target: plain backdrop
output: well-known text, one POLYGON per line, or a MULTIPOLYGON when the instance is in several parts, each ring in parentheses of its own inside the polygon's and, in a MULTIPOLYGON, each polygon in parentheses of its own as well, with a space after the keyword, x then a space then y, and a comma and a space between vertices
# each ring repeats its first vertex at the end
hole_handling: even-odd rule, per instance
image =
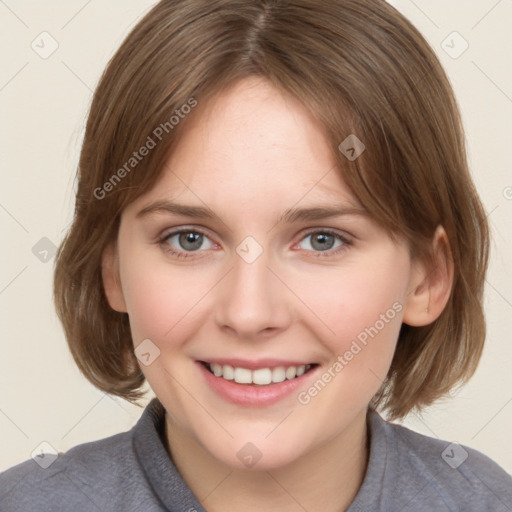
MULTIPOLYGON (((0 227, 2 232, 0 275, 0 471, 28 458, 43 441, 60 451, 132 428, 143 410, 98 391, 81 376, 74 364, 52 305, 53 253, 71 220, 74 203, 74 177, 87 113, 93 90, 108 60, 137 21, 154 4, 154 0, 0 0, 0 45, 1 49, 0 88, 1 131, 0 136, 0 227)), ((490 220, 494 240, 485 300, 488 325, 487 345, 479 368, 471 383, 423 413, 408 417, 404 424, 422 433, 478 448, 512 473, 512 277, 511 273, 512 179, 511 149, 512 89, 512 0, 395 0, 391 2, 419 29, 436 51, 450 78, 460 104, 467 133, 470 167, 490 220)), ((148 391, 146 404, 153 395, 148 391)))

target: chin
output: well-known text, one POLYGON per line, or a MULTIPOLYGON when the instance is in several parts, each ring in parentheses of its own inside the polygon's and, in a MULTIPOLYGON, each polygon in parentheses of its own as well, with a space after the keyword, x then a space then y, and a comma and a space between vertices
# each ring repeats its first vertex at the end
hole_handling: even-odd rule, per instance
POLYGON ((286 436, 281 435, 272 440, 262 438, 260 441, 249 441, 250 437, 246 435, 239 441, 230 438, 230 442, 214 446, 202 445, 213 457, 223 464, 235 470, 260 471, 267 471, 283 468, 297 461, 301 456, 305 455, 305 444, 302 439, 300 443, 300 448, 297 447, 298 443, 294 442, 285 443, 286 436))

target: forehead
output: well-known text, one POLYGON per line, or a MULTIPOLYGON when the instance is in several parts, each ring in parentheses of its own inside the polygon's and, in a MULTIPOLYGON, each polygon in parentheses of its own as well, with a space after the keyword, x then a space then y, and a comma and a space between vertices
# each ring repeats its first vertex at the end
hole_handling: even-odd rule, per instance
POLYGON ((247 78, 233 85, 197 108, 187 123, 155 186, 136 202, 179 197, 207 202, 209 206, 219 202, 260 205, 264 199, 267 208, 274 203, 282 204, 304 200, 331 202, 342 202, 354 205, 358 204, 343 181, 342 175, 322 126, 299 100, 289 95, 284 95, 266 80, 259 78, 247 78))

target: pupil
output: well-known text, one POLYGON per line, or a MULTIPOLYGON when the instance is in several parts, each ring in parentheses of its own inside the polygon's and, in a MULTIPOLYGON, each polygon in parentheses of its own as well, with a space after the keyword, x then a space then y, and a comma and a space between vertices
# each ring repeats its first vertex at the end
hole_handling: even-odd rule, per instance
POLYGON ((198 233, 188 232, 180 234, 179 241, 180 245, 183 249, 193 251, 201 248, 203 235, 198 233))
POLYGON ((320 251, 324 251, 332 248, 334 244, 334 236, 326 233, 319 233, 321 234, 314 235, 312 239, 312 247, 320 251))

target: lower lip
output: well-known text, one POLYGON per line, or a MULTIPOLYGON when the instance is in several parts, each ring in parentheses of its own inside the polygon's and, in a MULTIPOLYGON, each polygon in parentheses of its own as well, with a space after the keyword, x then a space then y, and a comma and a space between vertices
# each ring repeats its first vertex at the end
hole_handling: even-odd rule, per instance
POLYGON ((268 406, 276 403, 295 392, 305 385, 305 381, 314 373, 316 373, 316 367, 310 370, 301 376, 278 383, 261 386, 257 385, 239 384, 233 381, 229 381, 221 377, 216 376, 206 369, 202 363, 197 362, 200 370, 210 388, 225 400, 238 405, 246 406, 259 407, 268 406))

